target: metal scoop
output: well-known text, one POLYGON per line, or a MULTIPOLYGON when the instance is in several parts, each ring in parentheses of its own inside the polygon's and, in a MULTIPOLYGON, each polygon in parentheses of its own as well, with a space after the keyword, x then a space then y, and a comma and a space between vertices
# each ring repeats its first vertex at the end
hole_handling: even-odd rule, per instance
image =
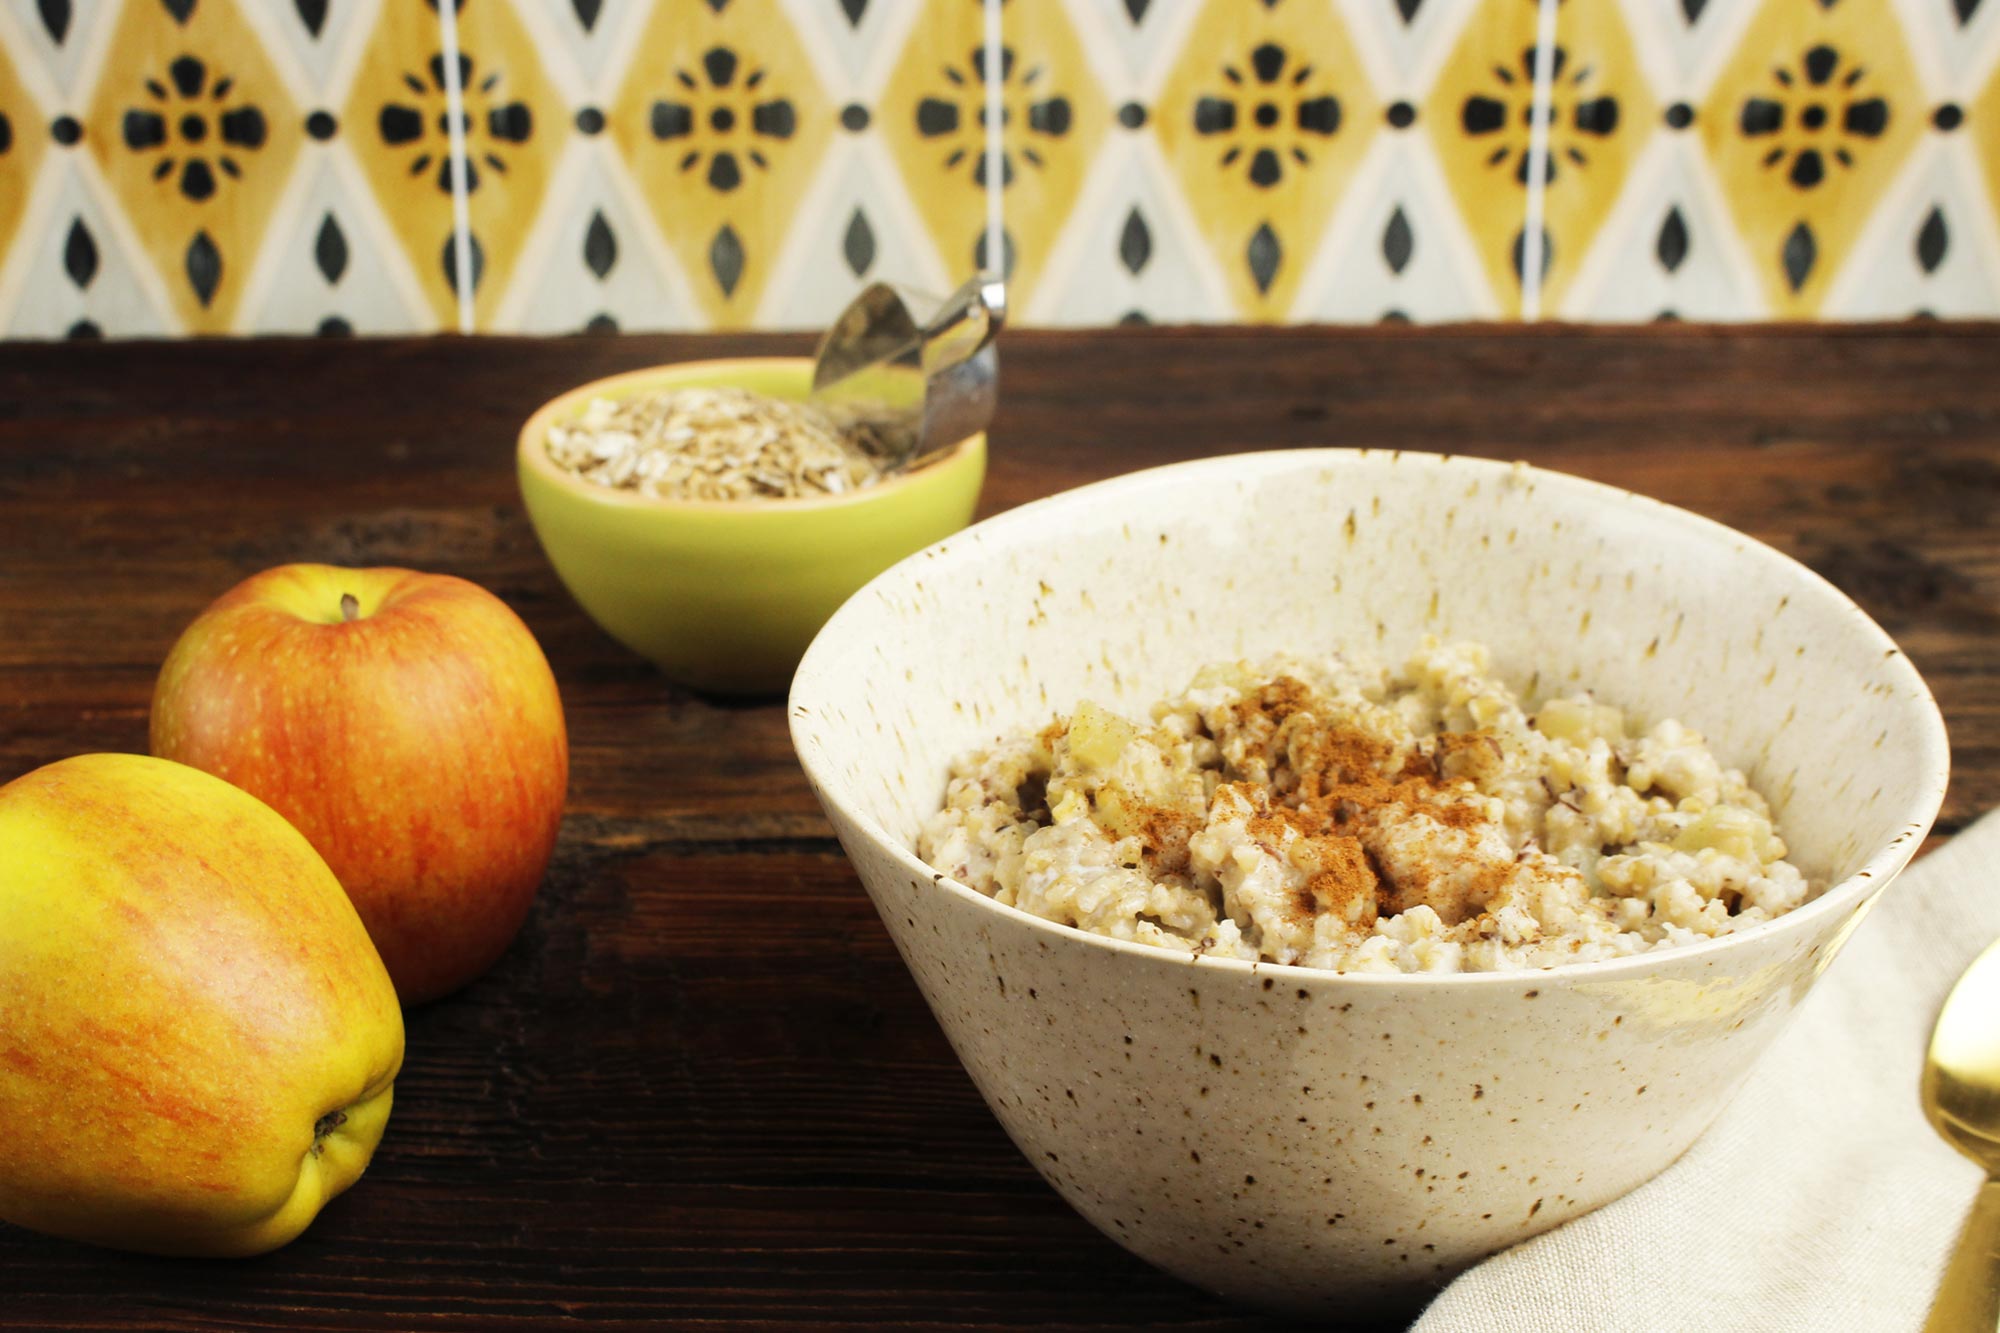
POLYGON ((934 304, 922 297, 886 283, 870 284, 827 330, 816 351, 812 398, 865 426, 865 434, 879 445, 876 456, 883 473, 905 469, 985 428, 993 416, 997 390, 997 355, 993 340, 1004 322, 1005 286, 998 276, 978 275, 966 283, 921 321, 912 311, 934 304), (883 366, 915 369, 922 374, 922 396, 919 402, 897 405, 883 401, 880 378, 864 373, 883 366))

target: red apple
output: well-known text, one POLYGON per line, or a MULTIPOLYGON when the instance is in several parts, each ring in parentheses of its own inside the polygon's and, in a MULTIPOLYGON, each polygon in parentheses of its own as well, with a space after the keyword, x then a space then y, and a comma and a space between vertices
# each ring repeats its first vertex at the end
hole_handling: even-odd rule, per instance
POLYGON ((493 965, 517 932, 546 870, 560 823, 568 773, 567 735, 554 678, 532 634, 499 599, 467 580, 394 568, 352 569, 301 563, 256 574, 216 600, 182 635, 162 667, 151 710, 152 753, 206 770, 256 795, 291 821, 328 863, 351 898, 406 1005, 452 992, 493 965))

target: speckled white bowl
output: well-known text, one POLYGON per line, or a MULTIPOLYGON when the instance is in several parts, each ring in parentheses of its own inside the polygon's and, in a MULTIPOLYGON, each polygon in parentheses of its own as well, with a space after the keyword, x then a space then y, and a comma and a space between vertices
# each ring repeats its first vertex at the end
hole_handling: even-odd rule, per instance
POLYGON ((1306 451, 1217 458, 1134 474, 1029 505, 968 529, 881 574, 834 615, 806 654, 790 692, 791 731, 804 768, 891 934, 963 1063, 1016 1143, 1057 1190, 1108 1237, 1188 1281, 1257 1305, 1328 1312, 1394 1296, 1622 1195, 1666 1167, 1709 1124, 1934 819, 1947 780, 1947 738, 1928 689, 1883 631, 1834 588, 1797 563, 1729 529, 1651 500, 1559 474, 1468 459, 1378 452, 1306 451), (1482 640, 1515 686, 1584 684, 1648 720, 1671 715, 1693 726, 1772 798, 1797 862, 1834 883, 1822 897, 1771 924, 1714 942, 1635 958, 1526 973, 1380 977, 1188 957, 1086 934, 1010 909, 932 872, 911 850, 921 819, 939 803, 950 757, 1088 698, 1137 711, 1215 659, 1344 648, 1398 661, 1425 633, 1482 640))

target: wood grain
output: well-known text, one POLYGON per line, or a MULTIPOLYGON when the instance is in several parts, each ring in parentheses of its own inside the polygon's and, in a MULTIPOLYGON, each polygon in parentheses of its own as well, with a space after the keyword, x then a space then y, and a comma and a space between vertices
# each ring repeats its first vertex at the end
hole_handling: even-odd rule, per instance
MULTIPOLYGON (((367 1177, 288 1250, 243 1264, 180 1263, 112 1255, 0 1227, 0 1325, 55 1329, 504 1329, 568 1325, 1240 1329, 1264 1323, 1160 1275, 1097 1236, 1041 1183, 989 1116, 923 1006, 796 770, 778 706, 713 705, 674 689, 598 633, 555 583, 523 519, 510 468, 513 431, 539 401, 584 379, 673 358, 804 350, 798 338, 720 337, 6 346, 0 359, 0 781, 75 751, 143 748, 153 672, 177 633, 213 596, 254 570, 289 560, 408 564, 477 579, 518 609, 545 646, 565 693, 575 753, 570 810, 554 869, 522 938, 494 972, 460 995, 413 1013, 394 1122, 367 1177)), ((1516 457, 1652 494, 1750 532, 1806 562, 1852 595, 1897 637, 1937 692, 1953 736, 1956 772, 1939 830, 1948 834, 2000 798, 2000 329, 1971 327, 1141 331, 1011 334, 986 512, 1136 468, 1225 451, 1334 444, 1516 457)))

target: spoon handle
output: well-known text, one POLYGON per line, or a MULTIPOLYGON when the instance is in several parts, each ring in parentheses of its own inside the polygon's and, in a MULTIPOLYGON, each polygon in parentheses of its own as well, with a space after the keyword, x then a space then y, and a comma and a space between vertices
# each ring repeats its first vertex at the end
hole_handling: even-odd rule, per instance
POLYGON ((1989 1178, 1983 1183, 1965 1223, 1925 1325, 1925 1333, 1986 1333, 2000 1328, 2000 1179, 1989 1178))

